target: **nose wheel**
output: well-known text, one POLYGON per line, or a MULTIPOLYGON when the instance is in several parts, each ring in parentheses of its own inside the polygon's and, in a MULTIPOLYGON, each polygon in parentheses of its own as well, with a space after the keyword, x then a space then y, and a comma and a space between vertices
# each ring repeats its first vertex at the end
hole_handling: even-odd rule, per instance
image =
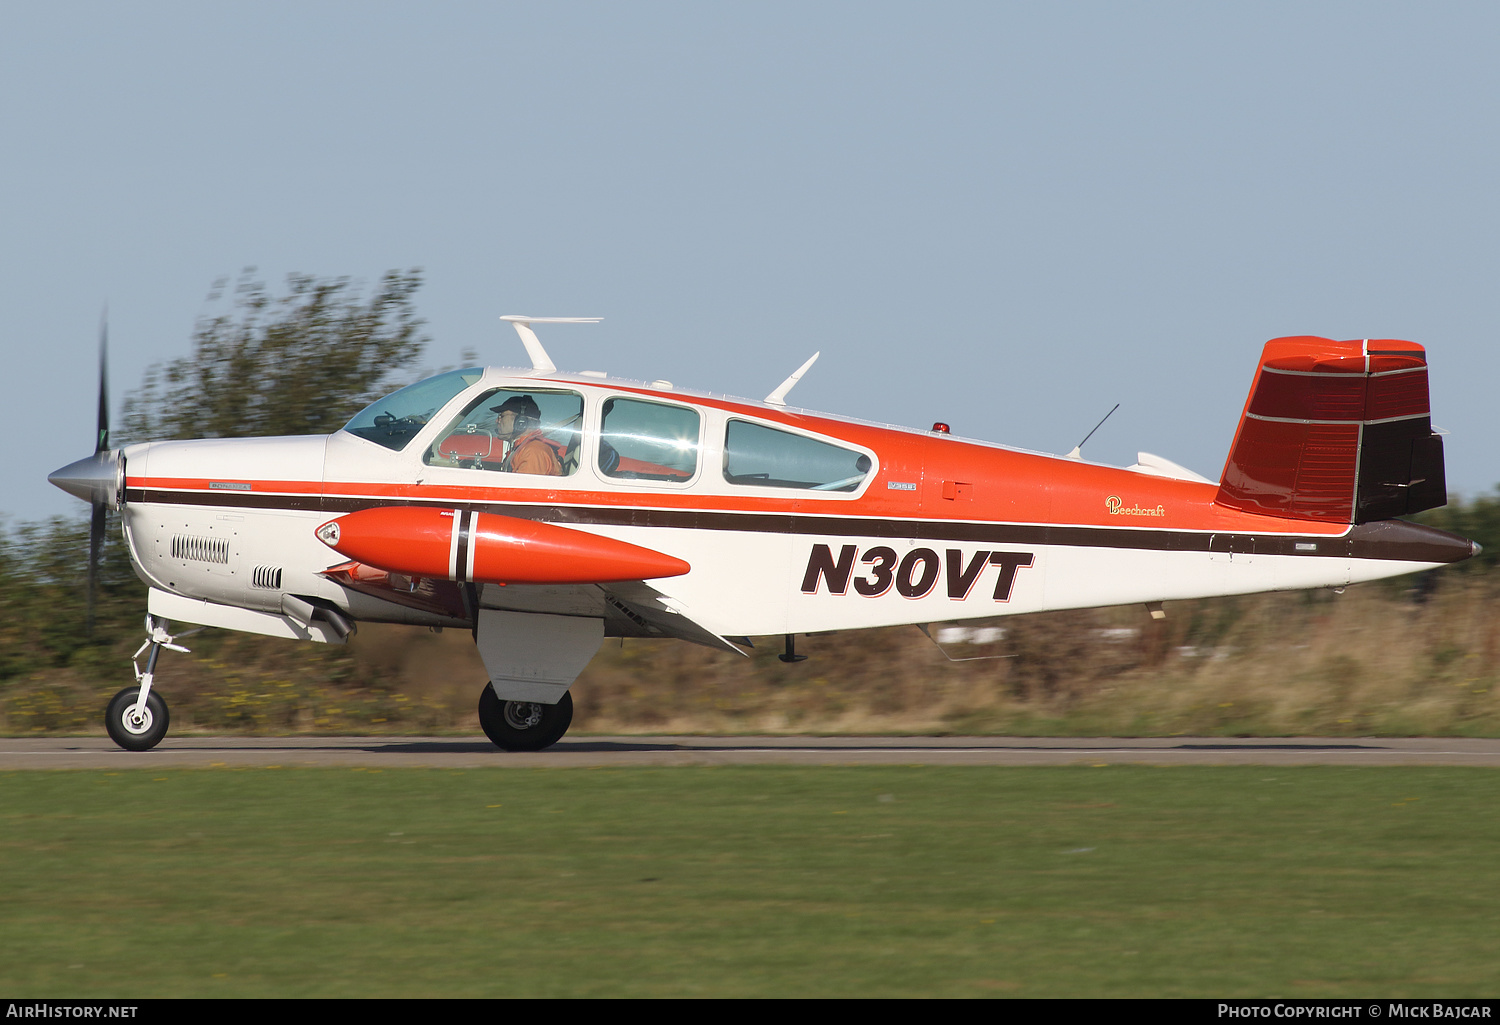
POLYGON ((487 684, 482 691, 478 708, 480 723, 487 737, 500 748, 509 751, 540 751, 558 742, 570 726, 573 714, 573 702, 570 694, 565 692, 557 704, 501 700, 491 686, 487 684))
POLYGON ((159 693, 148 693, 143 707, 139 707, 140 687, 127 687, 114 696, 106 710, 106 729, 111 739, 122 748, 132 751, 146 751, 156 746, 166 734, 169 726, 169 710, 159 693))
POLYGON ((162 648, 186 653, 189 649, 174 643, 175 638, 165 629, 170 625, 166 620, 159 621, 148 615, 145 621, 148 637, 132 658, 138 686, 124 689, 115 695, 106 709, 106 729, 111 739, 122 748, 132 751, 145 751, 154 747, 165 737, 169 724, 169 712, 166 704, 159 694, 152 691, 154 672, 162 648), (140 670, 138 658, 149 650, 145 671, 140 670))

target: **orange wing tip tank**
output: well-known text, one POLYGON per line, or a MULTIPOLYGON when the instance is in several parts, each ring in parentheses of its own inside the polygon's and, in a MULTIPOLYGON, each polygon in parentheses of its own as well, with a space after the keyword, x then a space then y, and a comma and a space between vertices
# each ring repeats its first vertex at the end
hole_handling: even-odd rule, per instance
POLYGON ((691 566, 681 559, 633 544, 554 524, 468 510, 415 507, 379 507, 356 511, 321 525, 314 532, 320 541, 352 560, 393 573, 466 582, 533 584, 598 583, 671 577, 689 573, 691 566))

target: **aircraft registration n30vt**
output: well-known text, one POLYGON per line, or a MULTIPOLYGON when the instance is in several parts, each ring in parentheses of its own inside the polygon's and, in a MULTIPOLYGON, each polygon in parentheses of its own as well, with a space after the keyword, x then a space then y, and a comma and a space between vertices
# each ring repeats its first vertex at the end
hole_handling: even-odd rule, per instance
POLYGON ((957 438, 941 423, 928 430, 882 426, 786 407, 786 396, 810 361, 761 403, 682 391, 664 380, 646 384, 557 371, 530 325, 570 319, 510 317, 531 358, 531 369, 469 368, 442 374, 386 396, 330 436, 150 442, 110 450, 102 388, 99 450, 49 478, 94 505, 95 547, 107 508, 118 508, 133 567, 148 586, 148 667, 108 705, 106 727, 122 748, 147 750, 167 733, 168 707, 151 685, 159 650, 173 645, 172 622, 341 644, 364 621, 470 629, 489 676, 478 705, 484 732, 505 750, 541 750, 561 738, 573 717, 569 688, 606 637, 672 637, 740 652, 751 636, 784 635, 790 660, 796 633, 974 620, 1046 610, 1143 603, 1252 592, 1345 585, 1459 562, 1478 550, 1472 541, 1396 518, 1445 503, 1442 441, 1430 426, 1426 352, 1410 341, 1283 338, 1266 343, 1221 480, 1214 482, 1146 453, 1123 469, 957 438))

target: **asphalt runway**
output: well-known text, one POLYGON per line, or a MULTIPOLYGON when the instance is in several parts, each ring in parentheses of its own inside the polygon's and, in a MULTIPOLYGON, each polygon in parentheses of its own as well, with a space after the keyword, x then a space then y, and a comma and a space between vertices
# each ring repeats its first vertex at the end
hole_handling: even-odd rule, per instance
POLYGON ((152 752, 125 753, 106 738, 0 738, 0 771, 30 769, 216 768, 243 767, 482 768, 762 765, 971 765, 1016 766, 1136 764, 1157 765, 1427 765, 1500 767, 1500 739, 1450 738, 1201 738, 799 737, 606 736, 566 738, 544 753, 501 752, 482 737, 254 737, 169 736, 152 752))

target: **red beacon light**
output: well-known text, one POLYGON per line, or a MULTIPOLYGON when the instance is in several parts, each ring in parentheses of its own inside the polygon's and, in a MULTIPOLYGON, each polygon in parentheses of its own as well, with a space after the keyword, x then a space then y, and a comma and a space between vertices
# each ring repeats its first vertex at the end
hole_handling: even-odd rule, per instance
POLYGON ((941 422, 935 422, 930 430, 935 433, 950 434, 950 427, 947 423, 941 422))

